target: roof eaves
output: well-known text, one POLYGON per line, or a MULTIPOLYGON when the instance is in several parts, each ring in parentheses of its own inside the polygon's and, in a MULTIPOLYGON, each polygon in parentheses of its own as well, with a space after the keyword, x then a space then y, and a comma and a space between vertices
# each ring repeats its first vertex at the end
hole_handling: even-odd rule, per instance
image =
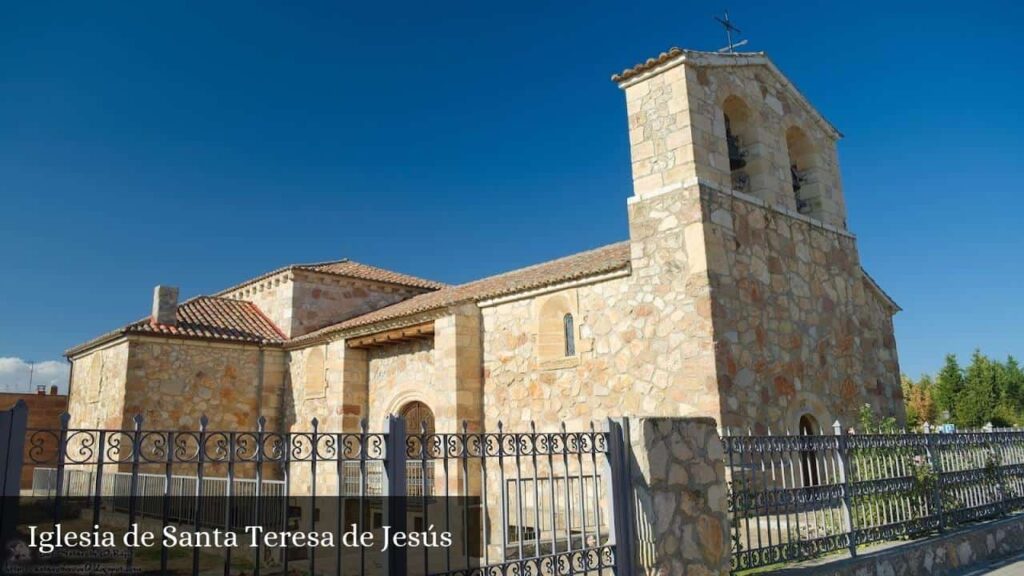
POLYGON ((867 283, 893 308, 894 312, 899 312, 903 310, 888 293, 883 289, 881 287, 869 273, 861 265, 860 269, 867 283))
POLYGON ((87 351, 115 340, 127 334, 127 327, 121 327, 98 336, 67 349, 63 352, 63 356, 68 359, 87 351))
MULTIPOLYGON (((359 316, 322 328, 316 331, 290 340, 286 346, 303 345, 324 340, 362 335, 383 329, 399 328, 405 325, 404 319, 411 323, 423 322, 421 315, 451 308, 470 302, 478 303, 522 292, 528 292, 559 284, 577 281, 584 278, 603 275, 613 271, 631 268, 629 259, 607 266, 598 267, 592 270, 555 278, 547 281, 472 294, 460 296, 459 292, 478 283, 519 273, 555 262, 602 250, 606 250, 629 242, 621 242, 509 271, 433 292, 429 292, 395 303, 390 306, 401 306, 416 298, 429 296, 442 298, 435 303, 401 312, 395 316, 387 316, 363 323, 359 322, 359 316), (444 294, 449 292, 453 295, 451 299, 443 298, 444 294)), ((383 313, 389 308, 385 307, 368 313, 363 316, 383 313)))

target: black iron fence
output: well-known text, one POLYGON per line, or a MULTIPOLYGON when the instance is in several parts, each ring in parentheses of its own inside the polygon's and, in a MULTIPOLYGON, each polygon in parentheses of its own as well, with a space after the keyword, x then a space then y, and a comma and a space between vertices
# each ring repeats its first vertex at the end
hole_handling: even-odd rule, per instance
MULTIPOLYGON (((355 432, 325 432, 314 418, 306 431, 272 432, 261 417, 254 431, 211 431, 204 416, 198 430, 147 430, 140 415, 129 430, 70 428, 66 413, 58 429, 25 429, 22 404, 5 413, 9 436, 0 459, 6 479, 24 464, 36 466, 32 487, 21 496, 45 500, 54 524, 73 516, 94 525, 153 523, 158 527, 178 526, 195 531, 230 530, 255 523, 270 529, 321 531, 328 527, 342 531, 351 522, 373 532, 443 531, 456 535, 451 546, 411 548, 393 546, 376 558, 363 547, 322 550, 312 546, 244 551, 225 549, 213 560, 198 548, 191 549, 191 573, 253 574, 439 574, 497 576, 507 574, 630 574, 631 562, 615 562, 619 553, 628 553, 631 508, 612 494, 629 491, 628 459, 621 425, 610 420, 605 430, 567 431, 511 431, 471 432, 464 423, 459 431, 447 433, 407 432, 403 419, 389 416, 384 431, 371 432, 365 423, 355 432)), ((156 573, 174 572, 175 551, 161 545, 156 557, 144 558, 129 552, 125 564, 156 573)))
POLYGON ((969 522, 1003 515, 1024 508, 1024 430, 939 433, 844 434, 838 424, 831 435, 723 435, 729 471, 733 570, 739 570, 797 561, 843 551, 856 555, 859 546, 917 536, 969 522))

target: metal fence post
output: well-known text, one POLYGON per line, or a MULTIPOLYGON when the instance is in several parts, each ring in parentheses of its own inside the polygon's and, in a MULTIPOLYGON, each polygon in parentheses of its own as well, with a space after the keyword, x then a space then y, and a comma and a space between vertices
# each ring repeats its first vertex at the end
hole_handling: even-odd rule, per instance
POLYGON ((615 547, 614 571, 616 576, 633 576, 636 559, 634 548, 636 540, 634 499, 631 474, 631 456, 629 450, 630 444, 628 418, 622 418, 618 421, 613 419, 607 419, 608 442, 607 463, 607 475, 610 480, 609 501, 609 509, 612 515, 609 543, 615 547))
MULTIPOLYGON (((384 465, 386 480, 384 487, 384 521, 386 526, 390 526, 392 533, 402 533, 406 531, 407 523, 407 463, 406 421, 391 414, 387 420, 386 457, 384 465)), ((384 560, 387 566, 386 573, 392 576, 407 576, 407 548, 389 545, 384 560)))
POLYGON ((935 475, 935 480, 932 491, 931 498, 931 508, 937 519, 937 529, 940 534, 945 530, 945 518, 942 499, 942 483, 943 479, 941 465, 941 461, 938 454, 937 448, 934 444, 933 436, 935 432, 935 428, 926 423, 923 428, 926 444, 926 450, 930 464, 935 475))
MULTIPOLYGON (((17 527, 18 502, 24 453, 24 446, 26 441, 28 408, 24 400, 19 400, 11 410, 0 412, 0 432, 6 437, 0 444, 0 494, 0 518, 2 522, 0 529, 0 550, 5 549, 8 539, 14 535, 17 527)), ((6 560, 0 553, 0 563, 6 560)))
POLYGON ((832 426, 837 442, 837 456, 836 460, 838 479, 841 485, 844 514, 844 529, 849 537, 848 548, 852 558, 857 556, 857 536, 854 519, 852 501, 851 484, 849 478, 850 474, 848 440, 844 434, 840 423, 837 419, 832 426))

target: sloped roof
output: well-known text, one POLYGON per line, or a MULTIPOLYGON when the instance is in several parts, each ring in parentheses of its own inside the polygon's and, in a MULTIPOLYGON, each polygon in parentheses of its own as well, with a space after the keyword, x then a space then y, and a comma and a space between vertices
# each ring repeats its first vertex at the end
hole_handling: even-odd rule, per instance
POLYGON ((439 289, 447 286, 446 284, 416 277, 356 262, 346 259, 310 265, 296 265, 294 268, 348 277, 429 289, 439 289))
POLYGON ((312 340, 333 333, 442 308, 458 303, 484 300, 622 269, 628 266, 630 259, 629 242, 621 242, 505 273, 419 295, 386 307, 329 326, 292 340, 297 343, 312 340))
POLYGON ((298 270, 393 284, 417 288, 434 290, 449 286, 445 284, 352 261, 347 258, 331 261, 303 264, 294 264, 275 269, 217 292, 214 296, 222 296, 240 289, 246 286, 287 271, 298 270))
POLYGON ((867 284, 881 297, 884 302, 892 308, 893 313, 901 311, 903 310, 888 293, 883 289, 881 287, 869 273, 861 265, 860 269, 867 284))
POLYGON ((67 350, 64 355, 69 356, 123 335, 134 334, 189 338, 217 341, 257 344, 279 344, 287 338, 252 302, 209 296, 199 296, 179 304, 177 312, 177 325, 153 323, 149 317, 134 322, 67 350))

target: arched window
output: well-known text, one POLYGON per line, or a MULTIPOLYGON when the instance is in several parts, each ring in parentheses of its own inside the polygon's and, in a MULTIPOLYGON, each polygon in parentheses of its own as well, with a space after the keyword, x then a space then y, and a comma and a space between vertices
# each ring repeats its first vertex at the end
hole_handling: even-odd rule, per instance
POLYGON ((789 168, 791 185, 797 211, 802 214, 820 217, 820 186, 816 173, 816 154, 812 143, 808 136, 800 128, 793 126, 788 129, 786 133, 787 150, 789 158, 789 168))
POLYGON ((763 187, 764 166, 754 153, 757 138, 751 110, 741 98, 731 96, 724 101, 722 109, 725 129, 725 135, 732 189, 746 193, 752 193, 763 187))
MULTIPOLYGON (((801 450, 801 474, 804 486, 816 486, 820 484, 819 479, 818 461, 816 453, 808 441, 808 445, 801 450)), ((814 436, 819 429, 815 418, 809 414, 804 414, 799 421, 799 433, 802 438, 809 438, 814 436)))
POLYGON ((570 357, 575 355, 575 346, 574 323, 573 317, 571 313, 566 313, 563 318, 563 328, 565 345, 564 348, 566 357, 570 357))
POLYGON ((538 301, 538 316, 536 348, 537 357, 543 367, 548 368, 561 368, 568 367, 577 357, 579 350, 576 338, 576 310, 571 296, 566 294, 556 294, 538 301))

